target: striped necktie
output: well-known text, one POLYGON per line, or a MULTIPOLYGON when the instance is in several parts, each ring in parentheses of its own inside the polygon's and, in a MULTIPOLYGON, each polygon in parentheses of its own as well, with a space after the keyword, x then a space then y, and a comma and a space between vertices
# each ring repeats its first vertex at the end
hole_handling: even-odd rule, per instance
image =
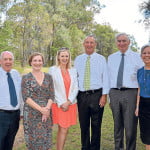
POLYGON ((90 88, 90 56, 88 56, 86 62, 85 70, 84 77, 84 88, 85 90, 89 90, 90 88))

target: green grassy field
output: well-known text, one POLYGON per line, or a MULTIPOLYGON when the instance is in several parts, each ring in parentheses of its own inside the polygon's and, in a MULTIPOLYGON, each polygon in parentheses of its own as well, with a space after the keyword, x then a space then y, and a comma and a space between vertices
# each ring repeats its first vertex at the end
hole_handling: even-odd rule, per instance
MULTIPOLYGON (((113 150, 114 145, 113 136, 113 123, 112 114, 108 104, 107 104, 105 108, 103 119, 102 128, 101 145, 101 150, 113 150)), ((79 122, 77 125, 73 126, 70 128, 68 136, 66 141, 65 148, 64 150, 79 150, 81 149, 80 138, 80 133, 79 122)), ((139 131, 138 129, 137 144, 137 150, 143 150, 145 149, 143 144, 142 144, 140 139, 139 136, 139 131)), ((56 136, 57 128, 56 125, 53 129, 53 149, 51 150, 56 150, 55 146, 56 140, 56 136)), ((24 143, 23 143, 14 149, 15 150, 27 150, 24 143)))
MULTIPOLYGON (((108 104, 107 104, 105 108, 103 118, 102 127, 101 132, 102 130, 101 141, 101 150, 113 150, 114 148, 113 131, 113 120, 111 111, 108 104)), ((79 122, 77 125, 73 126, 70 128, 68 136, 66 142, 64 150, 80 150, 81 148, 80 137, 80 133, 79 122)), ((145 148, 141 141, 139 137, 139 129, 138 127, 137 142, 137 150, 145 150, 145 148)), ((56 150, 55 146, 56 142, 56 136, 57 128, 56 125, 53 129, 53 149, 51 150, 56 150)), ((31 71, 31 69, 29 68, 25 68, 25 69, 17 67, 14 67, 23 74, 31 71)), ((14 150, 27 150, 24 143, 21 144, 17 146, 19 147, 14 148, 14 150)), ((47 72, 48 70, 48 68, 43 68, 43 71, 47 72)))

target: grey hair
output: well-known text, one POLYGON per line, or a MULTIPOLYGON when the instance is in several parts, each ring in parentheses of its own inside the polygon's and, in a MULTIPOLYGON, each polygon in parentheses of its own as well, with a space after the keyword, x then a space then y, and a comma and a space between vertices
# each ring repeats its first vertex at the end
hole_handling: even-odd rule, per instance
POLYGON ((130 42, 130 40, 129 35, 123 32, 121 33, 117 33, 115 36, 116 41, 118 38, 119 37, 123 35, 124 37, 125 35, 130 42))
POLYGON ((14 56, 12 52, 8 51, 3 51, 0 55, 0 59, 2 59, 4 54, 6 54, 6 53, 11 55, 13 60, 14 60, 14 56))
POLYGON ((89 35, 85 37, 84 42, 87 38, 92 37, 96 43, 97 41, 97 40, 95 36, 93 35, 89 35))
POLYGON ((141 49, 141 55, 142 53, 143 52, 145 48, 150 47, 150 44, 146 44, 142 46, 141 49))

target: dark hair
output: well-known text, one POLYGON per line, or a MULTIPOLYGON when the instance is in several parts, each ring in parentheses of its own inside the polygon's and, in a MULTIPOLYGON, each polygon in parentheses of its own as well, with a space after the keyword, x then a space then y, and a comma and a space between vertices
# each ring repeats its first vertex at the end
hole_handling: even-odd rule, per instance
POLYGON ((44 65, 44 58, 42 54, 38 52, 34 52, 34 53, 30 55, 28 62, 30 67, 31 65, 31 63, 32 61, 35 56, 41 56, 43 63, 44 65))

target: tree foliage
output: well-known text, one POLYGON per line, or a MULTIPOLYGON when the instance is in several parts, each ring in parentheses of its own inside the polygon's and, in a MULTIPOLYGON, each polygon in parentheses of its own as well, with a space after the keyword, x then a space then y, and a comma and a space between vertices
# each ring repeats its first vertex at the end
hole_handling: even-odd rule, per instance
POLYGON ((102 7, 98 0, 36 0, 1 0, 0 3, 1 18, 0 27, 0 51, 9 50, 13 52, 18 60, 22 66, 26 65, 27 60, 30 54, 36 51, 43 53, 46 60, 46 65, 53 65, 55 62, 55 57, 57 50, 61 47, 69 47, 72 54, 73 60, 79 53, 83 52, 83 47, 82 45, 84 37, 90 34, 94 34, 97 38, 98 44, 97 48, 99 53, 107 57, 111 53, 116 50, 114 43, 114 34, 118 31, 113 31, 110 25, 99 25, 94 22, 94 14, 99 13, 102 7))
POLYGON ((143 22, 145 26, 145 27, 149 29, 150 25, 150 0, 145 0, 147 1, 143 1, 139 7, 142 14, 143 14, 144 18, 143 22))
POLYGON ((100 25, 98 24, 94 26, 94 35, 96 36, 98 45, 97 44, 98 53, 99 53, 105 56, 106 57, 115 51, 116 51, 115 40, 115 36, 114 36, 117 32, 118 31, 114 31, 109 24, 104 25, 100 25))

